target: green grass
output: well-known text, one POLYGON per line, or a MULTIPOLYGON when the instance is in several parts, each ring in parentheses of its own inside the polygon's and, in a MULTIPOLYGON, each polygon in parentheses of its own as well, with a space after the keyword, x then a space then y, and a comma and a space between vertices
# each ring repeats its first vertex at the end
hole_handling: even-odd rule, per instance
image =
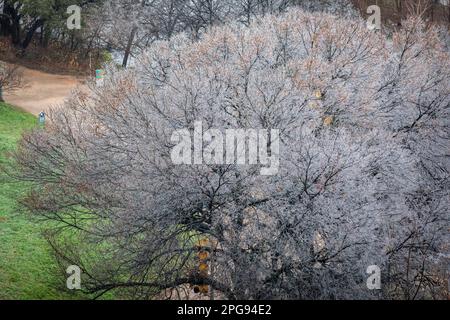
MULTIPOLYGON (((42 235, 42 226, 33 222, 17 208, 17 200, 24 192, 26 185, 20 184, 2 183, 0 178, 0 299, 68 299, 81 298, 79 294, 69 292, 59 289, 64 287, 64 280, 51 253, 49 246, 42 235)), ((7 153, 14 150, 23 132, 37 126, 37 120, 34 116, 0 102, 0 164, 10 161, 7 157, 7 153)))

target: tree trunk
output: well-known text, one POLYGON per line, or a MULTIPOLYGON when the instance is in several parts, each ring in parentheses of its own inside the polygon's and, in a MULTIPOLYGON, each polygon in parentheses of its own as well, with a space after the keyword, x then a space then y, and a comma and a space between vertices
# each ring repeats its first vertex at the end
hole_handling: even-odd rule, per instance
POLYGON ((5 36, 9 37, 11 33, 11 29, 5 6, 4 5, 2 12, 1 14, 0 12, 0 36, 5 36))
POLYGON ((2 32, 11 37, 11 42, 12 40, 13 45, 18 46, 21 41, 21 32, 20 23, 21 17, 19 13, 17 8, 9 3, 3 3, 3 16, 4 16, 2 24, 2 32))
POLYGON ((24 52, 27 49, 32 40, 35 33, 39 27, 43 26, 43 21, 41 20, 37 20, 30 28, 27 33, 25 38, 21 46, 21 48, 24 52))
POLYGON ((126 48, 124 57, 122 65, 125 69, 127 67, 128 61, 131 51, 134 39, 137 31, 137 27, 133 27, 132 31, 128 40, 127 46, 126 48))

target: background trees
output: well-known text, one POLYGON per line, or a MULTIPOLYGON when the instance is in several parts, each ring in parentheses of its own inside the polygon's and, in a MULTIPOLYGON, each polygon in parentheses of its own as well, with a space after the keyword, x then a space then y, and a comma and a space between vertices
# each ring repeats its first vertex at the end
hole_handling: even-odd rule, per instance
MULTIPOLYGON (((58 43, 70 51, 85 51, 84 59, 97 49, 115 49, 123 54, 122 65, 128 65, 129 55, 136 55, 155 40, 167 39, 179 32, 186 32, 196 39, 211 26, 237 20, 248 26, 257 16, 280 13, 291 7, 300 7, 308 10, 329 12, 336 14, 357 16, 352 3, 365 14, 366 8, 375 1, 325 0, 229 0, 222 1, 210 0, 171 0, 167 1, 155 0, 91 0, 87 1, 49 0, 42 1, 22 0, 18 1, 0 0, 0 34, 9 38, 14 46, 24 55, 33 39, 41 46, 45 47, 50 43, 58 43), (67 15, 66 10, 69 5, 78 5, 82 7, 83 26, 81 30, 68 30, 66 26, 67 15)), ((386 23, 399 23, 408 13, 420 14, 434 21, 447 22, 447 6, 435 4, 428 0, 420 1, 387 1, 382 4, 382 15, 386 23)))
MULTIPOLYGON (((37 130, 24 138, 15 157, 21 169, 18 178, 35 182, 23 204, 38 218, 55 221, 55 229, 48 232, 48 238, 63 265, 76 264, 84 269, 84 290, 101 295, 111 290, 121 289, 138 298, 150 298, 179 285, 206 285, 230 299, 315 298, 442 298, 444 283, 437 271, 440 263, 448 262, 449 157, 448 152, 450 61, 436 29, 426 29, 420 20, 411 19, 388 42, 383 34, 368 31, 363 21, 324 14, 290 10, 279 17, 270 15, 243 28, 238 22, 212 28, 197 42, 192 42, 188 35, 178 35, 167 41, 159 41, 145 51, 134 68, 120 71, 111 67, 103 87, 75 94, 64 108, 52 112, 47 130, 37 130), (170 158, 173 130, 193 127, 194 121, 202 121, 205 128, 248 128, 281 130, 280 173, 274 176, 260 176, 258 166, 173 165, 170 158), (376 264, 383 269, 383 291, 375 292, 366 289, 366 267, 376 264), (198 268, 197 253, 200 249, 209 253, 209 269, 207 275, 198 268)), ((201 13, 219 20, 218 14, 212 14, 213 2, 201 2, 201 13)))
MULTIPOLYGON (((344 14, 355 13, 348 0, 322 0, 318 1, 302 0, 228 0, 224 1, 208 0, 172 0, 168 1, 156 0, 91 0, 87 1, 51 0, 40 1, 24 0, 17 1, 7 0, 0 0, 0 35, 8 38, 20 57, 24 57, 29 51, 30 44, 34 43, 39 48, 49 48, 54 51, 64 51, 62 57, 68 57, 68 64, 78 64, 86 68, 86 60, 94 58, 93 63, 101 62, 103 50, 119 52, 122 66, 127 66, 131 56, 136 56, 156 40, 168 39, 180 32, 186 32, 194 39, 198 39, 210 26, 223 24, 230 21, 238 21, 247 26, 258 16, 284 12, 288 7, 298 6, 310 10, 316 10, 344 14), (68 16, 66 9, 73 4, 82 7, 82 28, 78 30, 68 30, 66 23, 68 16)), ((51 60, 58 60, 50 54, 41 51, 37 55, 48 54, 51 60)), ((92 70, 92 60, 89 64, 92 70)))
POLYGON ((0 1, 0 8, 2 12, 0 22, 0 35, 10 37, 12 44, 23 50, 26 50, 38 30, 40 31, 42 43, 47 43, 55 38, 63 38, 70 34, 66 27, 67 13, 67 8, 71 5, 78 5, 83 7, 96 1, 74 1, 62 0, 58 1, 48 0, 41 1, 23 0, 18 1, 6 0, 0 1))
POLYGON ((230 22, 238 21, 244 25, 248 25, 259 16, 284 12, 289 7, 299 6, 311 10, 326 11, 343 14, 356 14, 348 1, 344 0, 334 1, 329 1, 267 0, 173 0, 168 1, 152 0, 130 0, 126 1, 110 0, 105 2, 95 10, 93 16, 106 22, 100 36, 110 48, 114 48, 124 53, 123 66, 127 64, 129 55, 136 55, 140 53, 152 43, 158 40, 167 40, 177 33, 184 32, 191 38, 195 40, 200 38, 203 33, 213 26, 221 25, 230 22))
POLYGON ((376 4, 381 7, 382 15, 382 20, 387 24, 392 24, 396 25, 409 15, 419 15, 429 23, 440 23, 448 26, 450 19, 450 6, 448 2, 439 0, 387 0, 383 1, 369 0, 352 0, 351 2, 364 14, 366 14, 366 10, 368 6, 376 4))
POLYGON ((17 89, 23 86, 24 84, 21 73, 18 66, 11 65, 0 62, 0 102, 4 102, 3 97, 3 92, 9 90, 7 91, 12 91, 17 89))

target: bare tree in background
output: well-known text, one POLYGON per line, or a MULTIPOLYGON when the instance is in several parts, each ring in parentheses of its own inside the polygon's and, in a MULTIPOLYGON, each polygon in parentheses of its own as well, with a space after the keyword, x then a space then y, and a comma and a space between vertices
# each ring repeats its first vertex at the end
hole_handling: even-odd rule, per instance
POLYGON ((1 62, 0 63, 0 102, 4 102, 3 93, 6 91, 12 92, 24 86, 24 82, 23 80, 22 73, 18 66, 1 62))
POLYGON ((105 21, 99 37, 111 47, 124 53, 122 66, 127 67, 130 56, 136 56, 155 41, 160 40, 167 40, 179 33, 184 32, 194 39, 198 39, 211 27, 230 22, 238 21, 247 26, 261 16, 269 14, 276 14, 284 12, 287 8, 296 6, 313 11, 324 11, 343 15, 356 14, 348 0, 301 0, 169 0, 108 0, 92 12, 92 18, 97 26, 99 21, 105 21))

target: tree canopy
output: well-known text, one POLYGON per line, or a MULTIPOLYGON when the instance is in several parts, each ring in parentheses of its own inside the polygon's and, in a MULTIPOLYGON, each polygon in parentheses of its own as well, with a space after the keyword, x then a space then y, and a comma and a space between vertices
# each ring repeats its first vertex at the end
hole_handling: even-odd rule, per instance
POLYGON ((125 290, 137 298, 157 297, 163 291, 185 285, 206 285, 230 299, 428 298, 441 296, 443 284, 436 275, 436 268, 446 260, 449 219, 449 146, 450 59, 437 29, 425 27, 420 19, 410 18, 390 39, 380 32, 369 31, 362 20, 291 9, 279 16, 271 15, 250 22, 248 28, 237 22, 211 29, 196 43, 185 34, 175 36, 169 41, 157 41, 140 56, 134 68, 119 70, 110 65, 103 86, 76 92, 63 108, 52 111, 47 128, 25 136, 15 157, 20 167, 19 179, 35 182, 23 204, 38 218, 53 221, 56 227, 48 232, 48 238, 63 265, 75 264, 83 268, 83 289, 99 295, 118 289, 125 290), (205 129, 280 129, 280 171, 274 176, 261 176, 259 165, 176 165, 170 159, 173 132, 185 128, 191 130, 199 120, 205 129), (371 291, 366 288, 367 266, 378 265, 383 271, 382 291, 371 291), (198 269, 198 251, 207 252, 209 273, 198 269))

